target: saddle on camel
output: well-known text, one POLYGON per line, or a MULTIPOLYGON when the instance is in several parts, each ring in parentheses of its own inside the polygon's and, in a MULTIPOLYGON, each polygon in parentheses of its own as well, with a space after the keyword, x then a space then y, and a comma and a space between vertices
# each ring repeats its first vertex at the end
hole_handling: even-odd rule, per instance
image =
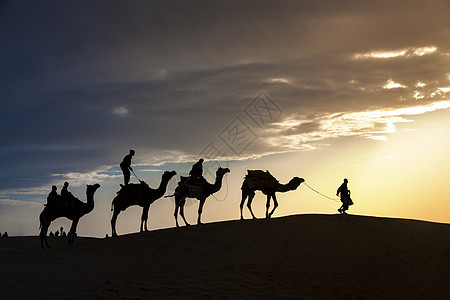
POLYGON ((121 188, 116 194, 127 194, 140 193, 148 189, 149 189, 149 185, 145 182, 141 180, 139 184, 130 183, 126 185, 124 185, 120 184, 121 188))
POLYGON ((266 170, 265 172, 261 170, 248 170, 244 180, 246 180, 249 187, 249 188, 253 189, 264 188, 274 188, 278 181, 270 172, 266 170))
POLYGON ((178 182, 178 186, 184 186, 188 187, 189 194, 188 195, 189 198, 195 198, 200 195, 203 192, 206 181, 207 180, 203 177, 199 177, 193 176, 192 175, 187 177, 185 176, 180 176, 180 181, 178 182))

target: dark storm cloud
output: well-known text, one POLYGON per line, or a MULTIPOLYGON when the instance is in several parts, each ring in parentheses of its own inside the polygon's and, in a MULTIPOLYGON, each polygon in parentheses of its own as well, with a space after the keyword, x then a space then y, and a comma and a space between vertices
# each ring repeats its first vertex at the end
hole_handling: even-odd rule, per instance
POLYGON ((131 147, 137 149, 142 163, 160 162, 176 153, 180 157, 194 157, 236 117, 242 115, 244 109, 260 91, 266 91, 283 110, 283 118, 272 122, 294 120, 292 127, 283 123, 284 128, 269 126, 256 132, 260 138, 248 148, 249 154, 262 154, 272 151, 284 151, 283 145, 269 145, 263 138, 272 139, 274 127, 288 137, 305 136, 299 142, 320 141, 323 118, 335 113, 349 113, 382 108, 390 109, 434 102, 440 97, 431 94, 448 82, 449 58, 449 1, 326 1, 135 1, 52 1, 36 2, 6 1, 0 8, 0 67, 1 127, 0 163, 10 170, 0 176, 1 188, 48 183, 50 175, 71 172, 88 172, 104 166, 116 165, 131 147), (437 52, 421 56, 380 59, 357 59, 354 55, 382 51, 393 51, 436 46, 437 52), (427 85, 419 90, 426 95, 418 104, 416 84, 419 80, 427 85), (406 88, 383 89, 389 79, 400 84, 406 88))

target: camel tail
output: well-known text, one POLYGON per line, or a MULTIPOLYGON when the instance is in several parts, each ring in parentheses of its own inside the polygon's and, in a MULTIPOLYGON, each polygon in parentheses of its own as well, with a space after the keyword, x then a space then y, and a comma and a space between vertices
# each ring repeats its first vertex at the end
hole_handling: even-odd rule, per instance
POLYGON ((115 198, 114 198, 111 205, 111 211, 113 211, 115 198))

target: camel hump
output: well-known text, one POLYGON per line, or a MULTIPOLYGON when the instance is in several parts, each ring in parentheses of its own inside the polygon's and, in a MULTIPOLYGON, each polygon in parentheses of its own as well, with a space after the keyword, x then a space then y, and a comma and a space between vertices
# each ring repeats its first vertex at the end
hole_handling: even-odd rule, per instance
POLYGON ((278 182, 274 176, 268 171, 256 170, 247 170, 247 174, 245 178, 249 187, 252 188, 274 188, 277 182, 278 182))
POLYGON ((270 172, 266 170, 267 171, 257 170, 247 170, 247 175, 248 177, 252 177, 268 179, 275 179, 271 173, 270 175, 270 172))

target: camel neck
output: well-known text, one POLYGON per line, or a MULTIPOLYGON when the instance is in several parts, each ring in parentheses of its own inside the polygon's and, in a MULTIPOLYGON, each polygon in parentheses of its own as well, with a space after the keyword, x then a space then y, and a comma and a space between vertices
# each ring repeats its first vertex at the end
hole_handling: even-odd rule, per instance
POLYGON ((168 183, 170 179, 162 177, 159 187, 156 190, 156 192, 159 196, 159 194, 163 195, 165 192, 167 188, 168 183))
POLYGON ((285 192, 290 191, 295 189, 291 182, 290 182, 286 184, 282 184, 278 183, 277 186, 276 190, 280 192, 285 192))
POLYGON ((94 208, 94 193, 90 192, 92 193, 87 192, 86 195, 87 196, 86 211, 89 212, 93 210, 94 208))
POLYGON ((212 192, 214 193, 220 190, 222 185, 222 182, 224 175, 225 174, 221 174, 216 176, 216 179, 212 187, 212 192))

